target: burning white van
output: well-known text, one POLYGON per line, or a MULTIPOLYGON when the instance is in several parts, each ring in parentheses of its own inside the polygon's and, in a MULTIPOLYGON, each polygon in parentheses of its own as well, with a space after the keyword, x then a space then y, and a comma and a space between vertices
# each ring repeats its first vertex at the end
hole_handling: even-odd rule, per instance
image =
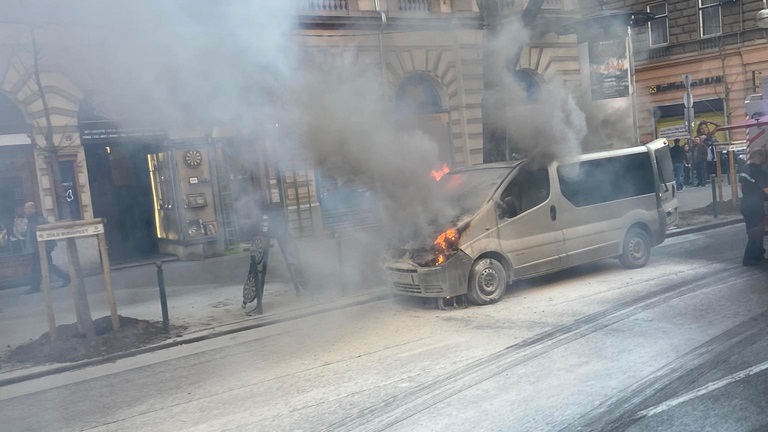
POLYGON ((438 181, 442 199, 450 201, 458 211, 452 223, 436 231, 431 245, 413 244, 397 250, 385 264, 385 271, 392 289, 396 294, 438 298, 441 306, 444 298, 465 295, 474 304, 489 304, 500 300, 510 282, 602 259, 617 257, 628 268, 644 267, 650 258, 651 247, 664 242, 667 228, 677 222, 678 215, 671 158, 666 140, 661 139, 644 146, 595 153, 543 164, 534 160, 513 161, 476 166, 447 173, 438 181))

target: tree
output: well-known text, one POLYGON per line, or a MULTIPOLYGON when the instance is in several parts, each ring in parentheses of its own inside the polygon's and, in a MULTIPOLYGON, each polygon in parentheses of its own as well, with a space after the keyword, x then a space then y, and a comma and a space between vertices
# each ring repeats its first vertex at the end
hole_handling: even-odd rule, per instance
MULTIPOLYGON (((41 77, 41 51, 34 28, 28 27, 31 48, 30 55, 31 65, 27 66, 23 58, 18 63, 23 69, 23 76, 30 77, 26 84, 32 86, 32 90, 41 101, 43 110, 44 123, 35 122, 31 137, 33 143, 41 154, 53 184, 52 191, 54 196, 54 200, 59 211, 57 221, 71 220, 71 216, 65 194, 59 162, 59 154, 65 148, 60 139, 57 144, 54 139, 55 130, 52 120, 51 110, 45 86, 41 77), (43 136, 43 144, 38 143, 36 137, 37 133, 43 136)), ((78 328, 80 332, 88 337, 94 337, 94 328, 90 308, 85 289, 80 261, 76 242, 74 238, 64 240, 71 278, 71 288, 73 295, 78 328)))

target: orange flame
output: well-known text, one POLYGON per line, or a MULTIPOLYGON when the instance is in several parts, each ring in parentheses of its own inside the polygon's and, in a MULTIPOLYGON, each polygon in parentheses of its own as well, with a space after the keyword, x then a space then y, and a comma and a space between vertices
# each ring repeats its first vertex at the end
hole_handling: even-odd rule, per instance
POLYGON ((451 228, 444 232, 435 240, 434 245, 438 246, 441 251, 445 251, 450 249, 450 243, 455 245, 459 239, 459 233, 457 229, 451 228))
POLYGON ((450 171, 450 169, 447 163, 445 164, 444 164, 442 168, 438 170, 432 170, 430 174, 433 179, 434 177, 435 181, 439 181, 442 177, 450 171))

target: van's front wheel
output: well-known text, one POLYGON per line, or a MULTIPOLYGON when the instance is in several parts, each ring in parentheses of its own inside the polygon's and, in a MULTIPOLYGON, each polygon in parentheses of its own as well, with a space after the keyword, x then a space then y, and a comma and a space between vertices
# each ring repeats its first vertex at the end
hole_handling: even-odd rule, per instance
POLYGON ((627 233, 624 240, 623 251, 619 259, 624 266, 630 269, 635 269, 643 267, 647 264, 650 258, 651 242, 649 235, 644 230, 637 228, 631 228, 627 233))
POLYGON ((483 258, 475 262, 470 273, 469 283, 467 296, 473 304, 482 305, 492 304, 499 301, 504 294, 507 286, 507 276, 504 266, 498 261, 492 258, 483 258))

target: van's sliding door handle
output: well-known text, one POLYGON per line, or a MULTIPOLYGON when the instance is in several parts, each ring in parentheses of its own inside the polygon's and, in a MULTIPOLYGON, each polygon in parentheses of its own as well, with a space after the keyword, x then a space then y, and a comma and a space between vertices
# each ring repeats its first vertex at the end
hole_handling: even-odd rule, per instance
POLYGON ((557 212, 556 207, 555 205, 551 205, 550 208, 550 217, 552 221, 555 221, 557 218, 557 212))

